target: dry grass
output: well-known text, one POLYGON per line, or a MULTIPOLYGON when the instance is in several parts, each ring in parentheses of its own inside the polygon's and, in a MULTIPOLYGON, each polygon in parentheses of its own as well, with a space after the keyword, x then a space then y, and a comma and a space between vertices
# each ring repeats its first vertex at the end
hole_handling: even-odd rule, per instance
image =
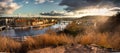
POLYGON ((64 45, 68 44, 72 44, 73 41, 72 38, 65 35, 53 35, 46 34, 42 35, 34 37, 28 37, 24 43, 24 44, 29 46, 29 48, 33 47, 38 48, 36 47, 41 47, 54 46, 64 45))
POLYGON ((56 47, 62 45, 72 44, 73 41, 72 38, 65 35, 59 35, 55 34, 57 35, 43 34, 45 35, 41 35, 34 37, 27 37, 26 41, 22 42, 22 47, 20 52, 23 52, 21 53, 29 51, 30 50, 42 48, 49 47, 56 47))
POLYGON ((98 34, 94 33, 90 33, 86 35, 80 35, 76 36, 75 41, 78 43, 85 45, 92 44, 96 44, 102 47, 109 48, 120 49, 120 34, 118 33, 114 33, 116 34, 111 35, 108 33, 96 33, 98 34))
POLYGON ((81 43, 79 44, 85 44, 83 45, 90 44, 96 44, 104 47, 108 47, 106 48, 110 47, 109 41, 107 40, 110 40, 108 35, 106 34, 101 34, 97 33, 99 34, 94 35, 96 34, 91 34, 80 36, 79 40, 78 38, 75 39, 79 42, 81 43))
POLYGON ((22 42, 17 42, 9 38, 4 37, 0 37, 0 51, 10 51, 17 52, 15 51, 19 50, 19 52, 26 52, 30 50, 42 48, 54 46, 56 46, 54 47, 62 45, 65 46, 63 45, 76 44, 76 43, 79 44, 87 45, 92 44, 96 44, 101 47, 109 48, 120 49, 120 33, 116 33, 112 35, 109 35, 109 33, 98 33, 92 32, 94 33, 90 33, 85 35, 78 35, 75 37, 71 37, 67 35, 63 34, 59 34, 59 35, 55 33, 48 33, 41 35, 40 35, 33 37, 27 37, 26 41, 22 42))
POLYGON ((119 49, 120 51, 120 33, 116 33, 111 37, 110 38, 109 42, 111 46, 111 47, 115 49, 119 49))
POLYGON ((67 35, 63 34, 58 35, 56 34, 52 35, 48 33, 49 34, 46 34, 34 37, 28 37, 26 41, 24 43, 30 47, 27 48, 35 48, 33 47, 38 48, 52 46, 69 45, 70 44, 83 44, 84 45, 95 44, 101 47, 109 48, 120 49, 120 45, 119 47, 120 43, 120 35, 119 37, 120 34, 117 33, 112 35, 109 35, 109 33, 93 33, 95 32, 84 35, 78 35, 75 37, 71 37, 67 35))
POLYGON ((17 52, 17 48, 18 50, 21 46, 21 44, 20 43, 13 40, 9 38, 5 37, 0 37, 0 52, 6 52, 4 51, 9 52, 17 52))

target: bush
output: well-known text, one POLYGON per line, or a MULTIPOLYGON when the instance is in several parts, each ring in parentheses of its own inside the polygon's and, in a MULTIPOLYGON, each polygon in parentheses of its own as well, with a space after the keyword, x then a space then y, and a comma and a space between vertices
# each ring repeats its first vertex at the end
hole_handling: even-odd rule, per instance
POLYGON ((64 31, 67 35, 68 34, 75 36, 74 37, 78 34, 84 34, 85 30, 85 27, 82 25, 77 24, 74 22, 70 24, 69 24, 64 31))

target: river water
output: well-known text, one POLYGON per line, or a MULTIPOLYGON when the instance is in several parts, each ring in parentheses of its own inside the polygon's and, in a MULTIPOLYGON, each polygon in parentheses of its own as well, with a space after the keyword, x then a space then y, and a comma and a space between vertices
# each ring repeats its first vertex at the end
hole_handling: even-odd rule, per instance
POLYGON ((36 28, 22 29, 15 29, 5 30, 0 32, 0 35, 5 36, 16 37, 29 36, 33 36, 46 33, 47 30, 50 29, 54 29, 52 30, 59 28, 61 30, 62 30, 70 23, 57 23, 57 24, 47 27, 41 28, 43 29, 36 28))

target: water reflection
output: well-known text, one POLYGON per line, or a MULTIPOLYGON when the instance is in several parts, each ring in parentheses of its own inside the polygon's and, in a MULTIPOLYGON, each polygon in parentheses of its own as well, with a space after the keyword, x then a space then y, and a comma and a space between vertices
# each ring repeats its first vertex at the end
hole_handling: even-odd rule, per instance
POLYGON ((47 28, 39 29, 34 29, 36 28, 32 29, 21 29, 23 30, 19 29, 16 29, 15 32, 16 36, 29 36, 41 34, 45 33, 46 30, 50 28, 48 26, 47 28))

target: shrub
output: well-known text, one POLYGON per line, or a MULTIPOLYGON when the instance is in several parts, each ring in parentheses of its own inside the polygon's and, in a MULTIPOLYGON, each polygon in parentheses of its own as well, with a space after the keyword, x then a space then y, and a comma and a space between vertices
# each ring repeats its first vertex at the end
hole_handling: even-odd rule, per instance
POLYGON ((74 22, 70 24, 69 24, 64 31, 67 35, 68 34, 75 36, 74 37, 78 34, 84 34, 85 30, 85 27, 83 25, 79 25, 74 22))

